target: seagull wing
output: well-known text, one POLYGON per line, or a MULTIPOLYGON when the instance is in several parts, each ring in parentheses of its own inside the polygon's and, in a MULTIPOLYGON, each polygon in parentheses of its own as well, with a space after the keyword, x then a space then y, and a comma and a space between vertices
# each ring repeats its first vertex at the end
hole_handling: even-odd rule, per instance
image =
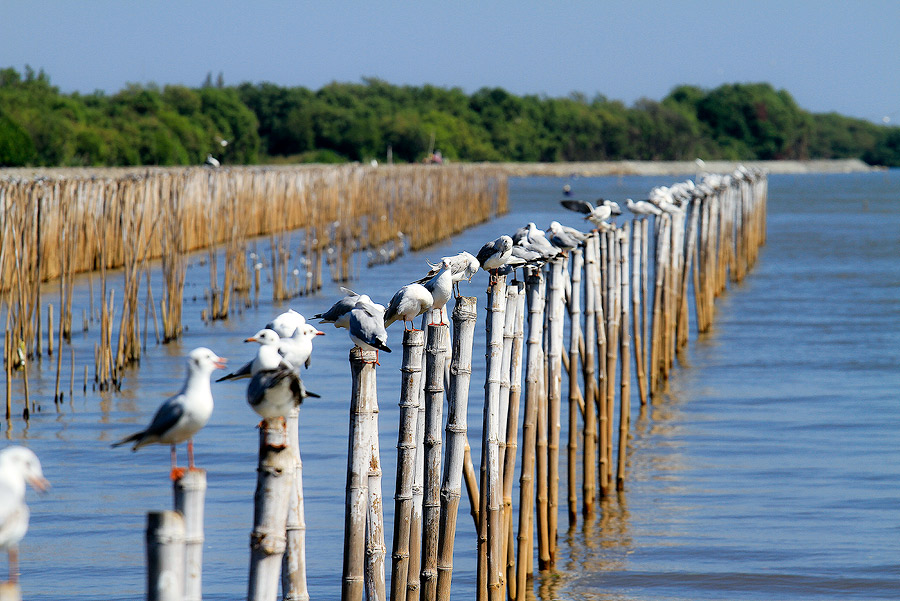
POLYGON ((589 202, 581 200, 565 199, 560 201, 562 206, 567 209, 587 215, 591 214, 594 209, 593 205, 589 202))

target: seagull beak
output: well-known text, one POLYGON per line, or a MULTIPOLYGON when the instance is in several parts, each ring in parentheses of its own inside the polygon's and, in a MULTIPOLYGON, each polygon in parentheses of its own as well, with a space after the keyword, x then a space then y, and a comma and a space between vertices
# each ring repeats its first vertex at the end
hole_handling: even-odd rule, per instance
POLYGON ((244 341, 245 343, 250 342, 258 342, 258 339, 254 336, 255 337, 250 337, 245 339, 244 341))
POLYGON ((50 487, 49 481, 42 477, 36 476, 28 478, 29 484, 36 490, 41 493, 44 493, 48 491, 50 487))
POLYGON ((227 359, 222 357, 218 357, 216 361, 214 361, 214 364, 217 369, 223 369, 226 367, 227 359))
POLYGON ((325 334, 324 332, 316 330, 315 335, 316 336, 324 336, 325 334))

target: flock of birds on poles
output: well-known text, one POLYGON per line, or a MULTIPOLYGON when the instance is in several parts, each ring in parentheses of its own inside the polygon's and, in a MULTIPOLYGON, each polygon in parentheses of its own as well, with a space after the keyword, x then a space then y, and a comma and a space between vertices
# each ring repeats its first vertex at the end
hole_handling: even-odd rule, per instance
MULTIPOLYGON (((527 266, 539 266, 582 245, 590 234, 554 221, 543 231, 532 221, 511 235, 503 235, 483 245, 475 255, 465 251, 442 258, 423 277, 400 288, 385 306, 343 287, 344 296, 325 311, 311 317, 347 330, 354 345, 367 351, 380 351, 389 352, 387 328, 400 319, 409 330, 414 319, 430 311, 431 325, 447 325, 445 305, 453 296, 460 296, 459 283, 471 280, 480 269, 487 271, 492 279, 527 266)), ((306 389, 300 375, 301 366, 309 367, 315 338, 324 334, 295 310, 283 312, 245 341, 259 344, 254 359, 215 381, 249 380, 246 395, 249 405, 262 419, 285 417, 306 398, 320 396, 306 389)), ((193 349, 187 356, 187 375, 181 390, 161 404, 148 427, 117 442, 112 446, 132 444, 132 451, 150 444, 171 445, 172 480, 185 474, 176 464, 176 445, 187 441, 188 469, 195 469, 192 439, 207 423, 214 409, 210 378, 215 370, 225 368, 225 359, 206 347, 193 349)), ((24 500, 26 483, 42 493, 50 486, 42 472, 39 459, 27 448, 13 445, 0 452, 0 548, 8 550, 10 562, 10 582, 17 579, 17 546, 27 532, 29 512, 24 500)), ((730 175, 707 175, 699 185, 690 180, 669 186, 653 188, 645 201, 624 200, 625 208, 637 219, 683 212, 692 199, 708 195, 729 182, 723 178, 750 179, 756 175, 742 167, 730 175)), ((617 227, 609 221, 624 213, 618 203, 600 198, 596 203, 567 198, 560 201, 564 208, 582 214, 594 231, 604 232, 617 227)), ((572 193, 566 186, 564 195, 572 193)))

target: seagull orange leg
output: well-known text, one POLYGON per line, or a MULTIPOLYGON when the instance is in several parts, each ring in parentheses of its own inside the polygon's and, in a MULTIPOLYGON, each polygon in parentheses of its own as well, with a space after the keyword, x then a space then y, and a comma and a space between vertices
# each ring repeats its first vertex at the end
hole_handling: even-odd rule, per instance
POLYGON ((173 443, 171 446, 171 452, 172 470, 170 474, 170 478, 174 481, 176 481, 183 477, 185 470, 182 468, 178 468, 176 464, 176 447, 173 443))
POLYGON ((194 464, 193 447, 193 443, 192 438, 188 440, 187 448, 189 464, 188 471, 192 471, 196 469, 194 464))

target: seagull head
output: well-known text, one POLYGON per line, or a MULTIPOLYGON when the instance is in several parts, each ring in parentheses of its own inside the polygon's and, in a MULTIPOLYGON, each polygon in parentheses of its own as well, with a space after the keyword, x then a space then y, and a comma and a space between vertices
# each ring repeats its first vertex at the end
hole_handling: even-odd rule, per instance
POLYGON ((188 356, 189 366, 192 369, 211 372, 215 369, 224 369, 227 359, 220 357, 206 347, 200 347, 191 351, 188 356))
POLYGON ((26 482, 39 492, 46 492, 50 487, 49 481, 44 477, 39 459, 34 452, 25 447, 16 445, 7 448, 0 452, 0 465, 12 474, 21 478, 20 483, 22 495, 24 492, 24 483, 26 482))
POLYGON ((252 336, 245 339, 244 342, 256 342, 262 345, 274 345, 278 343, 280 339, 277 333, 273 330, 266 328, 259 331, 252 336))

